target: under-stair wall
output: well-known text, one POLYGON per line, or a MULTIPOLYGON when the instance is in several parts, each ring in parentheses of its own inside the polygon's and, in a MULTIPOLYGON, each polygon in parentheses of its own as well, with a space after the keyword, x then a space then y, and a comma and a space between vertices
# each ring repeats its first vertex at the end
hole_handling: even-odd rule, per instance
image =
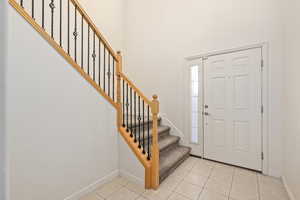
POLYGON ((120 174, 125 177, 134 182, 144 185, 145 175, 144 168, 140 163, 136 156, 134 155, 129 147, 121 136, 119 136, 119 166, 120 174))
POLYGON ((3 28, 4 26, 4 29, 0 29, 0 198, 1 200, 5 200, 5 147, 5 131, 4 124, 5 122, 4 113, 5 108, 4 103, 5 88, 4 83, 5 79, 5 62, 6 56, 5 52, 6 48, 5 31, 4 32, 6 25, 6 9, 5 4, 4 2, 0 2, 0 23, 3 28))
MULTIPOLYGON (((9 178, 10 200, 45 200, 64 199, 94 184, 99 184, 104 180, 118 174, 118 146, 116 122, 116 112, 111 105, 60 56, 13 8, 8 7, 8 42, 9 46, 8 53, 7 84, 7 123, 9 163, 10 167, 9 178)), ((115 41, 115 45, 120 48, 121 44, 117 44, 121 39, 107 36, 111 41, 115 41)), ((111 33, 113 26, 105 28, 104 33, 111 33)), ((113 1, 104 1, 108 4, 113 1)), ((93 15, 92 9, 89 13, 93 15)), ((97 15, 101 15, 101 10, 97 15)), ((119 27, 119 23, 114 26, 119 27)), ((110 18, 105 16, 106 20, 110 18)), ((105 27, 100 24, 99 27, 105 27)))

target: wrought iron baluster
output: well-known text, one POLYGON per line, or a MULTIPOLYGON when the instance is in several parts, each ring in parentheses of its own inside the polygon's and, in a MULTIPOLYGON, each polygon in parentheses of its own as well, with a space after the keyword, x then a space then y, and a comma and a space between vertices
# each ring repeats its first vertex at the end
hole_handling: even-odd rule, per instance
POLYGON ((93 60, 93 79, 95 82, 95 63, 96 59, 95 44, 95 33, 94 31, 93 38, 93 52, 92 56, 93 60))
POLYGON ((88 24, 88 47, 87 51, 88 51, 87 60, 88 64, 87 62, 88 67, 87 72, 89 76, 90 74, 90 24, 88 24))
POLYGON ((23 9, 24 7, 23 0, 20 0, 20 4, 23 9))
POLYGON ((149 110, 149 108, 150 110, 149 105, 147 105, 147 118, 148 122, 147 129, 148 143, 148 154, 147 159, 150 160, 151 156, 150 147, 150 143, 151 139, 150 134, 150 117, 149 112, 150 114, 149 110))
POLYGON ((42 0, 42 28, 45 29, 45 15, 44 17, 45 13, 45 0, 42 0))
POLYGON ((110 85, 111 79, 110 81, 111 77, 111 73, 110 68, 111 63, 110 58, 111 56, 109 51, 108 53, 108 70, 107 74, 108 78, 108 96, 110 96, 110 85))
POLYGON ((132 100, 132 89, 130 86, 130 136, 133 137, 133 123, 132 108, 133 103, 132 100))
POLYGON ((142 104, 143 110, 142 112, 143 116, 143 152, 141 153, 145 154, 146 153, 145 150, 145 104, 144 99, 142 104))
POLYGON ((83 40, 84 36, 83 37, 84 33, 84 28, 83 17, 81 14, 81 69, 83 69, 84 57, 83 53, 84 49, 84 38, 83 40))
POLYGON ((67 31, 67 35, 68 35, 67 39, 68 53, 70 56, 70 0, 67 0, 67 28, 68 26, 67 31))
POLYGON ((36 1, 32 0, 32 18, 35 19, 34 14, 35 6, 35 2, 36 1))
POLYGON ((112 90, 113 88, 112 94, 113 92, 113 101, 115 101, 115 76, 116 78, 115 71, 115 61, 113 57, 113 74, 112 72, 113 76, 113 83, 112 90))
POLYGON ((123 124, 122 124, 125 129, 125 82, 123 78, 122 82, 123 80, 123 124))
POLYGON ((134 141, 136 144, 137 140, 137 111, 136 106, 137 108, 136 99, 136 92, 134 92, 134 141))
POLYGON ((126 131, 129 132, 129 100, 128 96, 129 92, 128 87, 128 83, 126 83, 126 131))
POLYGON ((103 87, 105 93, 106 90, 106 48, 104 44, 104 55, 103 60, 104 58, 103 72, 103 87))
POLYGON ((62 0, 60 0, 60 47, 62 47, 62 0))
POLYGON ((51 9, 51 38, 54 39, 54 11, 55 7, 54 0, 51 0, 51 4, 50 2, 49 6, 51 9))
POLYGON ((139 148, 143 147, 141 145, 141 122, 140 107, 140 96, 138 96, 138 136, 139 140, 138 138, 139 142, 138 140, 139 144, 138 142, 138 148, 139 148))
POLYGON ((75 61, 77 64, 77 35, 78 37, 77 28, 77 5, 75 5, 75 15, 74 13, 75 19, 75 28, 73 33, 74 39, 74 55, 75 61))
POLYGON ((98 52, 99 58, 98 59, 100 60, 98 61, 99 63, 98 79, 99 86, 101 86, 101 39, 99 38, 98 37, 99 41, 99 50, 98 48, 99 54, 98 52))

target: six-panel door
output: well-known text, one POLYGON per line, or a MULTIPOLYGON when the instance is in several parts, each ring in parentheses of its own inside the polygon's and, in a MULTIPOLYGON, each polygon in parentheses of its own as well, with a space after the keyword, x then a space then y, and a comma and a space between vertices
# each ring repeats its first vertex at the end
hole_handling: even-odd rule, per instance
POLYGON ((212 56, 204 61, 204 104, 208 106, 204 111, 206 114, 204 117, 204 157, 210 159, 248 168, 261 171, 262 167, 261 155, 262 149, 261 116, 261 49, 257 48, 238 52, 212 56))

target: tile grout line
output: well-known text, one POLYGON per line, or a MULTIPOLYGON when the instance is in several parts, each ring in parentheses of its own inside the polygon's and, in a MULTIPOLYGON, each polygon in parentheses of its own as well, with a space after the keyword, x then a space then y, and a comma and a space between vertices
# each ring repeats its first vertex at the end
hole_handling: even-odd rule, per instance
MULTIPOLYGON (((179 183, 175 186, 173 190, 171 190, 171 192, 175 192, 175 193, 180 195, 188 199, 191 199, 177 192, 176 191, 177 187, 182 183, 184 182, 184 177, 179 177, 182 178, 179 183)), ((190 168, 192 169, 188 169, 186 174, 189 174, 195 166, 196 164, 196 160, 195 163, 194 162, 193 167, 190 168)), ((167 200, 171 200, 170 199, 172 195, 171 193, 167 199, 167 200)))
POLYGON ((257 174, 256 173, 257 183, 258 197, 259 200, 263 199, 261 197, 260 184, 259 179, 259 175, 257 174))
POLYGON ((238 169, 234 168, 234 172, 233 173, 230 187, 228 196, 228 200, 230 200, 231 192, 233 187, 233 183, 236 172, 236 170, 238 169))

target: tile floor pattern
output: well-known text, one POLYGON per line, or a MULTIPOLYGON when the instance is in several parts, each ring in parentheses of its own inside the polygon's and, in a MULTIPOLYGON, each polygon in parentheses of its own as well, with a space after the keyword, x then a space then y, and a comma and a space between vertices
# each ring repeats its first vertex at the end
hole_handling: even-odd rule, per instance
POLYGON ((225 165, 201 159, 190 157, 165 180, 157 191, 149 190, 144 190, 143 186, 129 181, 125 178, 121 177, 116 178, 112 181, 102 186, 94 192, 83 198, 80 200, 289 200, 283 185, 279 179, 277 179, 261 175, 261 174, 243 169, 225 165))

